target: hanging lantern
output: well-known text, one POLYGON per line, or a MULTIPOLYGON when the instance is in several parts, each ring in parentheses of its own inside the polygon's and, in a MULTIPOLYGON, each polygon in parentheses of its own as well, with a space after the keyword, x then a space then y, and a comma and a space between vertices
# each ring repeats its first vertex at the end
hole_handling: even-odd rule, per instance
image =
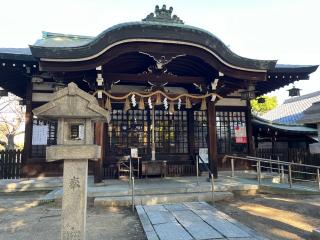
POLYGON ((191 109, 192 107, 190 100, 187 96, 186 99, 186 107, 185 105, 186 109, 191 109))
POLYGON ((105 104, 105 108, 110 111, 112 110, 112 108, 111 101, 109 97, 107 97, 105 104))
POLYGON ((207 99, 203 98, 202 99, 200 110, 205 111, 203 110, 207 110, 206 100, 207 99))
POLYGON ((156 100, 155 105, 161 105, 162 104, 161 101, 161 95, 158 93, 156 96, 156 100))
POLYGON ((130 108, 130 102, 128 98, 127 98, 124 105, 124 109, 123 110, 125 114, 130 108))
POLYGON ((139 102, 138 109, 143 110, 145 109, 144 101, 143 97, 141 97, 139 102))
POLYGON ((263 97, 259 97, 257 100, 258 103, 260 104, 265 103, 266 99, 263 97))
POLYGON ((294 85, 291 89, 287 90, 289 92, 289 96, 291 97, 300 96, 300 90, 302 89, 296 88, 294 85))
POLYGON ((170 103, 169 109, 169 113, 172 114, 175 112, 174 106, 174 102, 172 100, 170 103))

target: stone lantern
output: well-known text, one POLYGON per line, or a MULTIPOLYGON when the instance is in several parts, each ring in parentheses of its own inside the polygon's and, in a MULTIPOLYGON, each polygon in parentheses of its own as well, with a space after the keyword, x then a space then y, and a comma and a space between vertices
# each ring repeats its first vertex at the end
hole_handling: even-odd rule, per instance
POLYGON ((53 99, 49 102, 33 110, 33 112, 38 118, 51 119, 55 119, 58 121, 57 138, 57 145, 49 146, 46 149, 46 158, 48 162, 55 161, 64 161, 63 180, 62 219, 61 239, 66 240, 81 240, 85 239, 86 212, 87 200, 87 188, 88 160, 96 160, 101 157, 101 147, 93 144, 94 134, 94 121, 110 121, 110 117, 109 112, 99 106, 96 98, 78 88, 75 83, 69 83, 67 87, 55 93, 53 99))

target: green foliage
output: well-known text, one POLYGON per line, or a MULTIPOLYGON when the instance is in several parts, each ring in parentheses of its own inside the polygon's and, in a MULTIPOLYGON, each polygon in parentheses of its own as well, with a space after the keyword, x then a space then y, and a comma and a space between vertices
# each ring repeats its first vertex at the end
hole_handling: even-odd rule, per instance
POLYGON ((261 96, 263 97, 259 97, 250 101, 252 109, 253 114, 260 115, 261 115, 277 107, 277 97, 275 96, 271 97, 267 96, 261 96), (258 100, 260 98, 264 98, 265 100, 265 102, 263 103, 259 103, 258 100))

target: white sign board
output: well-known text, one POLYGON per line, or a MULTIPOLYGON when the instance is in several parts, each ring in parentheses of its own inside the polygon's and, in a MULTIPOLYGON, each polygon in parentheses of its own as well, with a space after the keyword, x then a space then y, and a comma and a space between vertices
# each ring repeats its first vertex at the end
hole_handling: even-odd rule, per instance
POLYGON ((203 162, 201 161, 201 159, 199 163, 203 163, 204 161, 204 163, 208 163, 209 162, 208 159, 208 148, 199 148, 199 155, 203 161, 203 162))
POLYGON ((35 125, 33 126, 32 139, 32 145, 47 145, 48 133, 49 130, 48 125, 35 125))
POLYGON ((138 148, 131 148, 131 157, 134 158, 138 158, 138 148))

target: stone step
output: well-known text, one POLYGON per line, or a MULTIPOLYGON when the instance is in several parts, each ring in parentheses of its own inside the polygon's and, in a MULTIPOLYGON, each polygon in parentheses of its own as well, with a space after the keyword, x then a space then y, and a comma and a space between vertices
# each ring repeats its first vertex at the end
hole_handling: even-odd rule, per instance
MULTIPOLYGON (((136 205, 150 205, 166 203, 194 202, 201 201, 209 202, 212 201, 212 196, 211 192, 203 192, 199 193, 194 193, 172 194, 165 194, 143 195, 136 195, 134 201, 136 205)), ((94 207, 116 207, 131 206, 132 202, 132 198, 131 194, 126 196, 120 196, 98 197, 94 198, 94 207)), ((214 201, 220 201, 228 199, 233 198, 233 193, 229 192, 214 192, 214 201)))

